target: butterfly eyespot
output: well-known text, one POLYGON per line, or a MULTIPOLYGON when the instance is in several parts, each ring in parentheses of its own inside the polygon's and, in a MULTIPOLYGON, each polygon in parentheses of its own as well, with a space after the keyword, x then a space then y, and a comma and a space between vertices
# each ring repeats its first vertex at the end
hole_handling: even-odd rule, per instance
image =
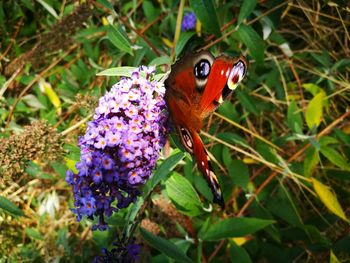
POLYGON ((182 127, 178 130, 180 131, 180 135, 182 143, 185 147, 188 152, 193 153, 193 140, 191 135, 189 131, 185 128, 182 127))
POLYGON ((198 61, 194 67, 194 73, 195 77, 202 80, 202 79, 206 79, 209 75, 211 67, 211 66, 210 62, 206 59, 201 59, 199 62, 198 61))

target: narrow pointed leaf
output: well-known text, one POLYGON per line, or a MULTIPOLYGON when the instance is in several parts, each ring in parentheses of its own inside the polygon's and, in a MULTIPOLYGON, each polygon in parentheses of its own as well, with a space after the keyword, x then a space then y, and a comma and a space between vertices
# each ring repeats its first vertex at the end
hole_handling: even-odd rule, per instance
POLYGON ((177 58, 181 53, 183 49, 188 42, 195 34, 194 32, 183 32, 180 36, 179 40, 175 48, 175 53, 177 58))
POLYGON ((238 263, 251 263, 252 261, 249 256, 249 255, 245 249, 234 242, 234 241, 230 241, 230 248, 231 262, 238 263))
POLYGON ((301 112, 298 107, 295 101, 292 101, 289 106, 288 109, 287 118, 288 126, 293 132, 298 133, 302 133, 303 122, 301 112))
POLYGON ((332 163, 342 169, 350 171, 350 166, 344 158, 339 152, 332 148, 327 146, 323 146, 320 150, 322 155, 323 155, 332 163))
POLYGON ((18 207, 6 198, 2 196, 0 196, 0 208, 16 216, 23 216, 24 214, 18 207))
POLYGON ((190 0, 189 2, 191 7, 194 11, 197 18, 199 19, 203 26, 203 28, 206 28, 209 32, 218 36, 221 36, 220 27, 217 16, 213 1, 211 0, 190 0))
POLYGON ((145 241, 151 246, 155 248, 169 257, 176 260, 178 262, 185 262, 192 263, 192 260, 183 253, 176 245, 169 241, 165 239, 158 236, 156 236, 152 234, 146 230, 142 228, 141 227, 140 232, 145 241))
POLYGON ((323 112, 323 100, 325 97, 325 93, 323 92, 321 92, 315 96, 310 102, 306 110, 305 115, 306 122, 309 128, 318 127, 321 121, 323 112))
POLYGON ((38 2, 54 17, 57 19, 59 19, 59 17, 55 9, 50 5, 43 0, 35 0, 38 2))
POLYGON ((127 66, 123 66, 121 67, 117 67, 111 68, 104 70, 103 71, 96 74, 98 76, 119 76, 130 77, 132 72, 136 70, 138 68, 134 67, 127 66))
POLYGON ((185 152, 179 152, 172 155, 165 160, 157 169, 154 173, 154 174, 147 183, 144 188, 144 196, 148 195, 148 194, 161 180, 165 180, 170 173, 176 166, 185 156, 185 152))
POLYGON ((238 18, 238 24, 240 24, 245 18, 249 16, 254 9, 257 4, 257 0, 244 0, 240 8, 240 10, 238 18))
POLYGON ((46 108, 37 98, 37 97, 31 94, 27 94, 29 95, 25 95, 22 99, 27 105, 35 110, 42 109, 46 109, 46 108))
POLYGON ((333 252, 332 249, 330 253, 330 258, 329 263, 341 263, 341 262, 336 256, 333 252))
POLYGON ((238 30, 238 34, 240 39, 247 47, 251 56, 256 60, 256 62, 259 66, 263 65, 264 57, 265 44, 263 40, 260 36, 251 26, 246 26, 248 25, 241 24, 238 30))
POLYGON ((203 213, 202 204, 197 193, 189 181, 184 177, 175 173, 166 181, 166 190, 169 197, 177 207, 180 211, 189 216, 195 216, 203 213))
POLYGON ((50 101, 58 111, 57 110, 58 114, 61 114, 61 101, 58 95, 52 87, 50 83, 45 81, 42 77, 39 81, 39 85, 40 89, 41 90, 45 93, 50 101))
POLYGON ((330 187, 327 186, 317 180, 313 178, 312 181, 315 191, 325 206, 333 213, 342 219, 346 221, 348 221, 348 220, 343 210, 338 201, 336 196, 330 187))
POLYGON ((115 28, 114 26, 109 26, 108 29, 107 34, 108 38, 112 43, 113 45, 119 49, 128 53, 131 55, 133 54, 132 52, 131 45, 126 35, 122 30, 119 26, 119 28, 115 28))
POLYGON ((256 218, 245 218, 231 218, 223 220, 210 226, 207 232, 203 235, 202 239, 208 241, 213 241, 227 238, 238 237, 242 237, 253 233, 264 228, 269 225, 274 223, 276 221, 256 218))

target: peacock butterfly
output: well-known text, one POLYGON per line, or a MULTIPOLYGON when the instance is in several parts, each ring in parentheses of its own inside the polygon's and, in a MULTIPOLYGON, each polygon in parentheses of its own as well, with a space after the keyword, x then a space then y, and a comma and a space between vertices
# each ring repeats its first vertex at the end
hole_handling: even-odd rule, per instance
POLYGON ((184 147, 189 153, 195 156, 197 165, 199 169, 205 177, 213 193, 214 197, 214 201, 224 208, 224 202, 218 180, 212 168, 209 156, 200 137, 199 132, 203 125, 203 120, 219 106, 237 86, 246 74, 248 64, 245 58, 242 56, 234 58, 222 55, 216 58, 209 51, 202 51, 192 54, 188 54, 181 58, 171 67, 171 71, 165 82, 166 93, 165 97, 172 121, 184 147))

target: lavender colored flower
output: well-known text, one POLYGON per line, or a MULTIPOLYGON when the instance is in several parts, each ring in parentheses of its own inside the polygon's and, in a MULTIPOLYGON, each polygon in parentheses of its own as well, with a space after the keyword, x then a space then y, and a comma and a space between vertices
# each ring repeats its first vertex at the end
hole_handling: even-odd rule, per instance
POLYGON ((182 31, 186 31, 194 29, 196 25, 196 17, 194 13, 195 12, 190 12, 185 15, 184 16, 182 22, 182 26, 181 24, 182 31))
POLYGON ((80 137, 78 143, 81 150, 80 162, 75 165, 78 171, 75 175, 72 171, 67 171, 66 180, 73 188, 75 209, 71 209, 77 216, 78 222, 84 215, 93 220, 97 216, 99 223, 92 228, 95 229, 105 230, 107 226, 104 219, 119 209, 125 208, 135 201, 140 192, 138 188, 151 176, 161 149, 165 144, 167 129, 167 123, 166 104, 164 98, 165 89, 163 83, 153 80, 155 68, 142 67, 132 73, 131 78, 123 78, 111 88, 112 89, 99 99, 99 104, 95 111, 94 120, 88 123, 85 135, 80 137))

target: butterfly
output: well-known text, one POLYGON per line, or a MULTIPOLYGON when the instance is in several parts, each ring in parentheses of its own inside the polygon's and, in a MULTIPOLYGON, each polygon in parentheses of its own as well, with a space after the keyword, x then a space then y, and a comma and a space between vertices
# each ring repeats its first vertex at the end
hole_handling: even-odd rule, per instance
POLYGON ((170 73, 164 83, 166 89, 165 98, 170 115, 170 118, 180 138, 181 143, 187 151, 195 157, 198 168, 204 176, 214 196, 214 202, 224 208, 224 202, 218 180, 213 170, 208 153, 199 135, 200 130, 203 126, 204 119, 209 115, 234 91, 238 84, 246 74, 248 65, 247 61, 243 56, 237 57, 230 57, 222 55, 215 58, 209 51, 201 51, 200 52, 188 54, 179 59, 176 63, 172 65, 170 73))

